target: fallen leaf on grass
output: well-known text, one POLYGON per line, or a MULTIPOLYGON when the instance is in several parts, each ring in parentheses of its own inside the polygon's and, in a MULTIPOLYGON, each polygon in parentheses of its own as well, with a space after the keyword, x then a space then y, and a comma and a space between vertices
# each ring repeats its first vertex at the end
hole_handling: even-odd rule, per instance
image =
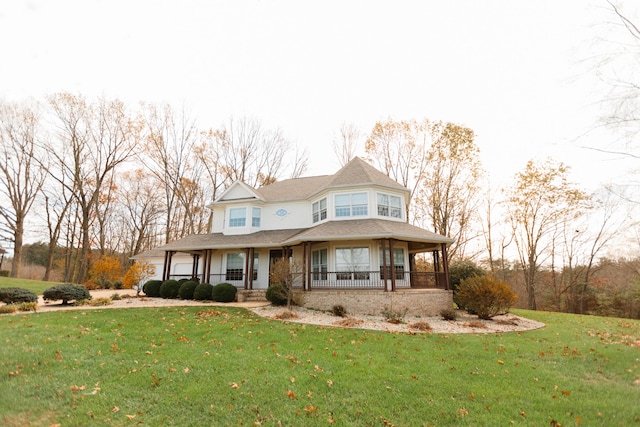
POLYGON ((70 386, 70 388, 71 392, 75 392, 83 390, 86 388, 86 385, 79 386, 75 385, 70 386))
POLYGON ((237 389, 241 387, 235 382, 231 382, 230 384, 231 388, 237 389))
POLYGON ((291 399, 296 399, 296 397, 294 393, 290 390, 287 391, 287 396, 291 399))

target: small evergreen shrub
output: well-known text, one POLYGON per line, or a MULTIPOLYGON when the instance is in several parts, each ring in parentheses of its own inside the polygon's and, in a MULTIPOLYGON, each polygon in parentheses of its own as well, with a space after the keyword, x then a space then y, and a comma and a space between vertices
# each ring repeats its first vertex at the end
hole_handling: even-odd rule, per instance
POLYGON ((458 316, 458 314, 456 310, 452 308, 447 308, 449 309, 444 309, 440 311, 440 316, 445 320, 449 321, 453 321, 457 320, 458 316))
POLYGON ((151 297, 159 297, 160 295, 160 288, 163 282, 160 280, 148 280, 143 286, 143 291, 146 296, 151 297))
POLYGON ((214 301, 219 302, 232 302, 235 300, 237 292, 237 288, 233 285, 229 283, 220 283, 213 286, 211 297, 214 301))
POLYGON ((470 260, 459 260, 451 263, 449 267, 449 280, 451 288, 453 292, 453 301, 459 308, 464 309, 468 308, 463 305, 458 297, 458 289, 462 281, 473 276, 484 276, 486 273, 484 269, 470 260))
POLYGON ((499 314, 507 312, 517 299, 517 295, 512 291, 510 286, 506 283, 490 276, 473 276, 463 280, 458 289, 458 297, 461 301, 464 307, 474 313, 481 319, 488 320, 499 314))
POLYGON ((199 301, 212 300, 212 290, 213 286, 208 283, 201 283, 196 286, 193 293, 193 299, 199 301))
POLYGON ((166 299, 174 299, 178 297, 179 289, 181 284, 178 281, 169 279, 169 280, 164 281, 160 287, 159 293, 161 298, 166 299))
POLYGON ((179 298, 185 300, 189 300, 194 299, 194 291, 199 282, 191 280, 192 281, 185 281, 181 283, 178 294, 179 298))
POLYGON ((288 290, 285 284, 274 283, 269 286, 265 294, 266 299, 274 305, 277 306, 283 306, 287 304, 287 300, 288 290))
POLYGON ((332 307, 332 313, 334 316, 341 317, 346 317, 347 315, 347 311, 344 306, 337 304, 332 307))
POLYGON ((63 284, 59 285, 56 285, 47 289, 43 293, 44 300, 62 300, 62 305, 67 305, 69 301, 75 301, 84 299, 88 300, 92 298, 89 291, 83 286, 71 284, 63 284))
POLYGON ((37 302, 37 295, 33 292, 27 289, 15 287, 10 287, 6 288, 0 288, 0 301, 1 301, 7 304, 15 303, 30 302, 37 302))

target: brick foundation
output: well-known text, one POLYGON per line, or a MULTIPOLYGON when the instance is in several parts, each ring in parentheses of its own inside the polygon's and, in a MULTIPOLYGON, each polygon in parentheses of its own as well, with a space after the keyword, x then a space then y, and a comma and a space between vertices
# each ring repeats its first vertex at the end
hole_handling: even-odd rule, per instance
POLYGON ((444 309, 449 309, 453 307, 452 291, 437 289, 412 289, 393 292, 388 292, 373 290, 317 290, 307 291, 295 290, 293 299, 296 304, 307 308, 326 311, 330 311, 334 305, 342 305, 348 313, 359 314, 380 315, 382 310, 386 307, 394 311, 408 309, 407 316, 437 316, 444 309))

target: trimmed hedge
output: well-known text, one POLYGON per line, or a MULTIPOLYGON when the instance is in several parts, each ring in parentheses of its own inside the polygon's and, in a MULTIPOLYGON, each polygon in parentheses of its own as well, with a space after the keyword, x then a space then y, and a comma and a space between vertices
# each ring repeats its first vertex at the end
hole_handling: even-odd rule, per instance
POLYGON ((161 298, 168 299, 173 299, 177 298, 181 284, 179 281, 170 279, 163 282, 160 288, 159 292, 161 298))
POLYGON ((283 306, 287 304, 287 300, 288 290, 286 285, 282 284, 274 283, 269 286, 265 294, 266 299, 274 305, 279 306, 283 306))
POLYGON ((458 290, 458 297, 465 308, 469 311, 475 314, 481 319, 488 320, 497 315, 507 312, 516 301, 518 297, 512 290, 509 284, 489 276, 473 276, 462 280, 458 290))
POLYGON ((0 288, 0 301, 1 301, 7 304, 29 302, 37 302, 38 297, 35 293, 27 289, 14 287, 9 287, 7 288, 0 288))
POLYGON ((83 286, 71 284, 60 284, 46 289, 43 293, 43 298, 46 300, 62 300, 62 305, 67 305, 68 301, 89 300, 92 298, 89 291, 83 286))
POLYGON ((180 286, 179 290, 178 295, 180 299, 189 300, 193 299, 194 297, 194 293, 195 289, 198 285, 198 281, 184 281, 180 286))
POLYGON ((159 297, 160 295, 160 288, 163 282, 160 280, 148 280, 143 286, 143 291, 146 296, 151 297, 159 297))
POLYGON ((208 283, 202 283, 198 284, 194 290, 193 299, 202 301, 207 300, 212 300, 212 290, 213 286, 208 283))
POLYGON ((213 286, 211 297, 214 301, 219 302, 232 302, 235 300, 237 292, 237 288, 233 285, 229 283, 220 283, 213 286))

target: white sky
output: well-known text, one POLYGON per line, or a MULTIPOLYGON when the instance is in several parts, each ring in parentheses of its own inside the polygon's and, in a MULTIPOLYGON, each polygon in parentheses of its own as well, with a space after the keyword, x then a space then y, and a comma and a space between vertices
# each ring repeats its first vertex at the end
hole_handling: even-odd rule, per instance
POLYGON ((377 120, 423 118, 456 122, 475 130, 484 165, 496 187, 507 184, 515 172, 522 170, 527 160, 551 157, 573 167, 572 179, 588 190, 602 183, 626 180, 631 163, 581 146, 609 147, 613 136, 601 131, 582 136, 596 124, 601 92, 588 66, 580 62, 591 55, 592 44, 607 22, 614 22, 605 0, 403 1, 324 1, 67 0, 0 0, 0 100, 22 100, 30 96, 42 99, 49 93, 68 91, 88 96, 116 97, 133 105, 136 101, 168 102, 175 107, 185 106, 204 128, 217 127, 231 117, 248 116, 260 119, 265 127, 281 129, 292 141, 308 148, 312 160, 309 174, 334 173, 339 167, 329 143, 343 121, 353 122, 366 134, 377 120))

